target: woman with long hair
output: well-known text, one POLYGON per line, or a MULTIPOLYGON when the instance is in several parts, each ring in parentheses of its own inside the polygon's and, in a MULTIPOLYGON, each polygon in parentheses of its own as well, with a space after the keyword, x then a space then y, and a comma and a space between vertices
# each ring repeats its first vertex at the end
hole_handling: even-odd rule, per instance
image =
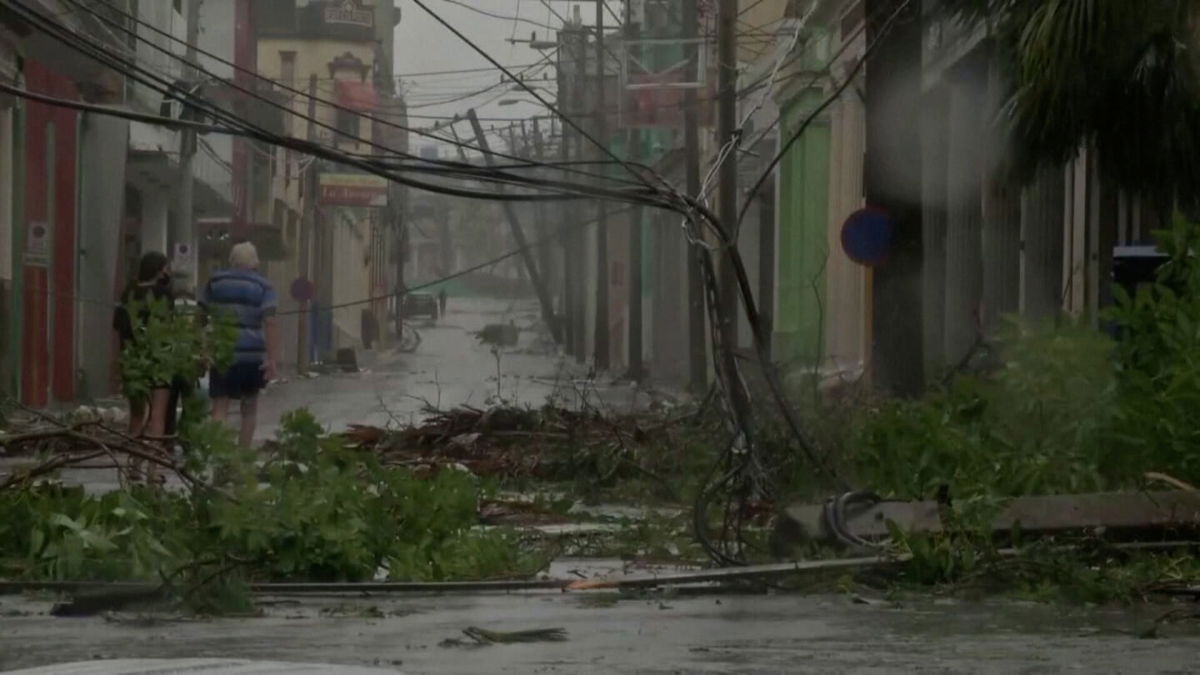
MULTIPOLYGON (((139 262, 136 279, 129 284, 121 295, 121 301, 114 315, 113 326, 120 338, 122 354, 138 340, 140 331, 151 318, 151 303, 164 303, 168 312, 174 311, 174 297, 172 292, 170 262, 163 253, 153 251, 143 254, 139 262)), ((172 381, 170 374, 163 374, 162 378, 151 380, 148 395, 135 394, 129 384, 131 374, 122 372, 123 389, 129 401, 129 435, 160 441, 164 439, 172 381)), ((136 478, 140 477, 142 461, 132 461, 129 472, 136 478)), ((145 478, 153 483, 157 478, 156 467, 149 465, 145 478)))

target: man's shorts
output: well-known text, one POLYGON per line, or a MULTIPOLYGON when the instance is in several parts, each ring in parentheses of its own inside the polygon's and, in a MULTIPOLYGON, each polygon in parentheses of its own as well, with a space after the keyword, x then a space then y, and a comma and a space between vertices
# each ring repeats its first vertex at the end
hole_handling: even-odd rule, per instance
POLYGON ((267 385, 261 362, 236 362, 229 370, 222 372, 211 370, 209 376, 209 390, 210 398, 230 398, 234 399, 253 398, 267 385))

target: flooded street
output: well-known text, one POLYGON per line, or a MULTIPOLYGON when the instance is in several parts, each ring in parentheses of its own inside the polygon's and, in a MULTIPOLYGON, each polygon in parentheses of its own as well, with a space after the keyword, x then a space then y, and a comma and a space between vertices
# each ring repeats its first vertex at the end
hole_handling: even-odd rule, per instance
POLYGON ((452 302, 446 316, 439 321, 417 320, 412 325, 420 333, 421 343, 413 354, 388 349, 359 353, 359 373, 334 372, 313 378, 293 378, 268 390, 260 401, 259 439, 272 438, 283 413, 305 406, 324 425, 336 432, 351 424, 386 426, 418 421, 427 407, 446 409, 462 405, 484 408, 501 403, 525 407, 539 407, 551 401, 570 407, 578 406, 585 397, 591 404, 622 411, 649 401, 632 387, 587 380, 587 370, 572 359, 560 357, 545 332, 534 329, 538 320, 536 301, 465 298, 452 302), (512 323, 521 329, 517 346, 505 349, 498 359, 475 335, 487 325, 512 323))
POLYGON ((263 618, 152 623, 133 614, 81 619, 58 619, 40 615, 49 604, 5 598, 0 603, 0 670, 95 658, 158 658, 211 657, 379 666, 413 674, 532 673, 1070 673, 1187 673, 1200 645, 1200 633, 1186 625, 1167 627, 1171 640, 1138 639, 1135 634, 1149 627, 1160 612, 1150 606, 1133 611, 1064 608, 999 601, 976 604, 923 599, 897 604, 864 604, 850 596, 660 595, 623 599, 607 594, 554 593, 501 595, 385 596, 366 598, 276 599, 266 602, 263 618), (566 642, 475 646, 439 646, 443 641, 463 637, 461 630, 473 626, 494 630, 564 628, 566 642))

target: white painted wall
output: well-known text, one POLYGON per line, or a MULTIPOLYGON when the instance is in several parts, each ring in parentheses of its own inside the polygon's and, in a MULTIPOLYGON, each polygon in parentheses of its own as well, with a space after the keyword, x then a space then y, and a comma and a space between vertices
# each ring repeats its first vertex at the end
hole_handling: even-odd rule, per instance
POLYGON ((168 234, 168 217, 170 206, 169 194, 163 190, 144 190, 142 194, 142 223, 141 227, 143 251, 152 251, 167 252, 168 234))

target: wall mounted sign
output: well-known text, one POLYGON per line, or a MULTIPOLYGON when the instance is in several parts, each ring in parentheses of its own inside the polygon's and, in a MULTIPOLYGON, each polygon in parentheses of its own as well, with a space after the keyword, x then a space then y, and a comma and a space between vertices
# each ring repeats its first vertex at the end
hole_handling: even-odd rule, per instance
POLYGON ((373 8, 363 6, 354 0, 344 0, 332 3, 324 9, 324 21, 328 24, 350 25, 359 27, 370 28, 374 26, 374 12, 373 8))
POLYGON ((864 208, 853 213, 846 219, 841 231, 841 244, 846 255, 856 263, 867 266, 876 266, 885 262, 891 252, 894 230, 893 223, 890 214, 883 210, 875 208, 864 208))
POLYGON ((25 244, 25 263, 33 265, 47 265, 49 258, 49 227, 45 222, 31 221, 28 225, 25 244))
POLYGON ((388 203, 388 182, 385 178, 369 174, 347 173, 321 173, 319 180, 319 202, 325 206, 385 207, 388 203))

